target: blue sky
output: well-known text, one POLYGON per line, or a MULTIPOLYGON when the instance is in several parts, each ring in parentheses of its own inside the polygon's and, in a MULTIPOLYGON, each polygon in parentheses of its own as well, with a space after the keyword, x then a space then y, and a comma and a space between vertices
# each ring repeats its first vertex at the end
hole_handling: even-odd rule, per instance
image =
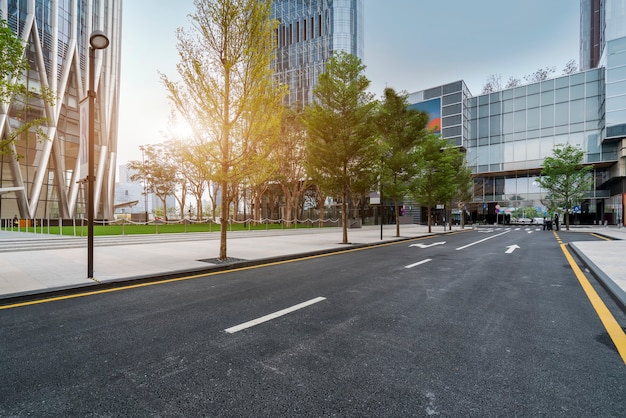
MULTIPOLYGON (((473 94, 479 94, 489 74, 501 74, 504 82, 512 75, 520 79, 540 68, 555 66, 558 76, 569 59, 579 60, 579 0, 365 0, 365 55, 366 75, 371 81, 370 90, 379 98, 386 86, 409 93, 463 79, 473 94)), ((178 61, 175 32, 178 27, 190 28, 189 14, 195 11, 193 0, 124 0, 123 7, 122 59, 118 164, 142 157, 138 145, 163 142, 171 107, 157 72, 161 72, 173 79, 177 78, 176 65, 178 61)))

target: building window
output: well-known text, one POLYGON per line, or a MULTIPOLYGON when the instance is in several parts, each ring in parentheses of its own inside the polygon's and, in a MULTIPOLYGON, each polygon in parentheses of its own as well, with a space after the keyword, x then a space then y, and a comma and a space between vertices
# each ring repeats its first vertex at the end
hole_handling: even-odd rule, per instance
POLYGON ((320 36, 320 38, 323 34, 322 19, 322 14, 318 15, 318 36, 320 36))

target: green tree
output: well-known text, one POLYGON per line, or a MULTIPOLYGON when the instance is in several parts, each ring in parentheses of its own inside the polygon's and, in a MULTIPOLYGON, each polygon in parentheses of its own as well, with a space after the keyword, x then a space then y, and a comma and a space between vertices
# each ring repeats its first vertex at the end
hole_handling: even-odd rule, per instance
POLYGON ((0 20, 0 104, 7 105, 19 97, 26 105, 21 113, 13 117, 19 122, 18 126, 6 123, 6 133, 0 139, 0 155, 14 153, 13 143, 20 134, 33 130, 38 139, 47 139, 48 137, 40 125, 45 122, 46 118, 29 118, 27 110, 29 109, 28 103, 32 96, 37 95, 45 102, 51 105, 54 101, 54 95, 46 86, 42 86, 39 92, 29 91, 24 82, 23 74, 30 69, 25 54, 25 42, 12 31, 5 20, 0 20))
POLYGON ((413 198, 427 207, 428 223, 428 230, 432 233, 431 224, 431 213, 432 209, 436 204, 448 202, 457 192, 456 177, 455 173, 457 158, 456 150, 448 147, 447 141, 434 134, 428 134, 418 148, 417 159, 417 172, 410 186, 410 192, 413 198))
POLYGON ((147 191, 155 194, 162 203, 163 207, 163 212, 167 221, 167 212, 166 201, 167 197, 174 195, 179 181, 177 175, 178 171, 167 154, 163 144, 149 145, 140 147, 145 153, 145 157, 142 161, 136 160, 129 161, 128 168, 137 172, 129 177, 131 181, 147 181, 147 191))
POLYGON ((378 160, 379 150, 369 122, 373 115, 375 103, 372 94, 366 91, 370 83, 364 74, 365 67, 359 58, 343 51, 332 57, 326 64, 326 71, 319 76, 319 80, 314 92, 316 101, 305 109, 304 121, 308 132, 306 168, 309 175, 326 192, 341 197, 341 207, 343 243, 348 243, 347 226, 348 222, 347 205, 351 188, 366 176, 371 176, 369 187, 373 186, 376 177, 371 175, 378 160))
POLYGON ((189 144, 181 141, 176 144, 175 154, 177 157, 181 176, 188 185, 188 189, 194 197, 196 201, 196 216, 198 220, 202 219, 204 211, 202 198, 208 187, 209 182, 213 177, 213 171, 211 166, 207 162, 208 159, 202 144, 189 144))
POLYGON ((579 148, 568 144, 566 145, 556 145, 553 151, 554 156, 545 158, 541 175, 537 180, 538 184, 547 191, 547 196, 542 201, 551 211, 564 210, 565 214, 565 221, 566 229, 569 230, 569 214, 571 209, 582 201, 585 195, 591 188, 593 183, 591 175, 592 167, 583 165, 584 152, 579 148))
POLYGON ((288 109, 284 112, 281 127, 281 139, 275 151, 275 157, 278 164, 278 169, 275 176, 277 182, 280 186, 285 198, 285 202, 286 206, 285 211, 286 223, 288 227, 291 225, 291 220, 297 217, 296 211, 303 194, 311 184, 310 179, 307 174, 303 163, 306 158, 306 131, 302 121, 302 114, 299 110, 288 109))
POLYGON ((452 229, 452 208, 455 202, 461 214, 461 226, 464 227, 465 223, 465 204, 471 200, 473 192, 473 178, 471 173, 471 169, 467 166, 466 162, 465 153, 458 148, 448 146, 444 150, 451 162, 453 168, 454 184, 454 188, 450 190, 450 193, 447 207, 448 211, 449 229, 452 229))
POLYGON ((177 67, 181 82, 174 82, 164 75, 161 76, 175 107, 191 126, 197 139, 207 144, 210 158, 209 164, 216 165, 215 180, 222 192, 220 250, 219 258, 227 259, 227 228, 234 191, 254 174, 266 168, 267 158, 278 133, 285 89, 274 82, 270 66, 275 44, 274 31, 278 23, 271 19, 271 0, 195 0, 196 13, 192 17, 192 35, 181 29, 177 32, 179 60, 177 67))
POLYGON ((381 184, 386 198, 393 200, 395 208, 396 230, 396 236, 400 237, 400 218, 399 203, 407 195, 411 181, 415 174, 417 167, 416 163, 418 145, 427 133, 426 129, 429 119, 426 113, 408 108, 407 95, 398 95, 393 88, 385 88, 384 93, 384 99, 379 107, 375 120, 376 130, 382 142, 383 152, 383 160, 381 164, 382 176, 381 184))
POLYGON ((19 81, 23 72, 28 70, 29 66, 24 54, 25 45, 24 41, 15 34, 8 26, 6 20, 0 20, 0 101, 4 104, 10 103, 14 95, 24 94, 27 93, 27 87, 19 81))

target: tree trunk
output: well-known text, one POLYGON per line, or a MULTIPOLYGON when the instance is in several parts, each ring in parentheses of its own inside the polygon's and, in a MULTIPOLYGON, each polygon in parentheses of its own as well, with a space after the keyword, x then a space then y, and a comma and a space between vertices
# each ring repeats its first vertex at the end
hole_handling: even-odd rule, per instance
POLYGON ((227 229, 229 214, 229 202, 227 197, 228 183, 225 181, 223 181, 221 186, 223 191, 222 195, 221 210, 221 217, 220 221, 221 226, 220 233, 220 251, 219 258, 223 260, 227 259, 227 229))
POLYGON ((197 220, 199 220, 201 222, 203 219, 203 207, 202 203, 201 194, 198 199, 198 194, 197 196, 197 200, 196 204, 197 204, 196 212, 197 220))
POLYGON ((285 224, 286 228, 290 228, 291 227, 292 215, 292 210, 291 199, 286 197, 285 202, 285 224))
POLYGON ((427 216, 428 232, 431 233, 431 207, 429 206, 427 206, 427 216))
POLYGON ((163 206, 163 214, 164 220, 166 223, 168 219, 167 216, 166 198, 167 197, 162 198, 164 199, 161 199, 163 206))
POLYGON ((460 208, 460 217, 461 229, 464 229, 465 225, 465 205, 463 204, 460 208))
POLYGON ((255 221, 255 225, 256 225, 260 222, 261 218, 261 194, 257 193, 254 198, 254 211, 253 216, 255 221))
POLYGON ((400 213, 397 199, 394 198, 395 213, 396 223, 396 237, 400 237, 400 220, 399 215, 400 213))
POLYGON ((342 221, 342 237, 343 235, 342 242, 344 244, 348 244, 347 221, 347 192, 346 187, 343 188, 342 197, 342 209, 341 213, 342 221))
POLYGON ((323 228, 325 219, 324 221, 325 216, 324 205, 325 199, 320 189, 318 187, 317 192, 318 190, 318 207, 319 215, 318 213, 319 222, 319 226, 323 228))

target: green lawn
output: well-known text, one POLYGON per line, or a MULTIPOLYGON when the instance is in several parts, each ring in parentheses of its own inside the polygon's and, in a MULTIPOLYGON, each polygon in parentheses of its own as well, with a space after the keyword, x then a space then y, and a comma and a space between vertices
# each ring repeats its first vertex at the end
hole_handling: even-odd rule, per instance
MULTIPOLYGON (((141 224, 119 223, 121 224, 101 225, 94 225, 94 236, 149 234, 183 233, 204 232, 220 232, 220 225, 215 223, 196 223, 184 224, 180 223, 170 224, 141 224)), ((35 232, 33 227, 27 228, 27 232, 33 232, 53 235, 76 236, 87 236, 87 224, 81 225, 77 223, 76 227, 72 226, 63 226, 61 232, 59 226, 38 226, 35 232)), ((282 224, 273 223, 267 224, 253 224, 233 223, 228 227, 228 231, 258 230, 281 229, 287 228, 282 224)), ((312 225, 299 224, 294 226, 293 223, 290 229, 319 228, 319 224, 315 223, 312 225)), ((25 231, 22 227, 19 231, 25 231)), ((337 226, 333 224, 329 226, 337 226)))

